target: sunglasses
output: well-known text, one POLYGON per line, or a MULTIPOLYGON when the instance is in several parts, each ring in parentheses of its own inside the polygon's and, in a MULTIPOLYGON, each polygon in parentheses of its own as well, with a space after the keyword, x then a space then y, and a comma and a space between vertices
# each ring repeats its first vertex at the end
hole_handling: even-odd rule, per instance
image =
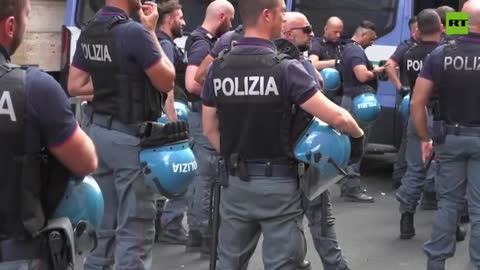
POLYGON ((292 28, 289 30, 302 30, 305 34, 309 34, 313 32, 313 29, 311 25, 307 25, 307 26, 292 28))

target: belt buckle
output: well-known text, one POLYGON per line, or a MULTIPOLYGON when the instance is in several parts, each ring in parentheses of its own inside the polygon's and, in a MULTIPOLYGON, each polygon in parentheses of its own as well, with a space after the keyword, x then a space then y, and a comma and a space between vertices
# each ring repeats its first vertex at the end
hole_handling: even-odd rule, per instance
POLYGON ((273 173, 273 167, 271 162, 270 161, 265 163, 265 176, 268 177, 272 177, 273 173))

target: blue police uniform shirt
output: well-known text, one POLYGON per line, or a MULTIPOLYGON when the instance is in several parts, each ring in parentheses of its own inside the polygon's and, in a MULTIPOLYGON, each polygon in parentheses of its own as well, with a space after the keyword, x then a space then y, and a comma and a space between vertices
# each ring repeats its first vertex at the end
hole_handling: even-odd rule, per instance
MULTIPOLYGON (((149 68, 160 61, 161 55, 153 38, 146 28, 140 23, 132 21, 133 22, 117 25, 112 29, 115 40, 116 50, 119 67, 124 73, 134 76, 144 76, 144 70, 149 68)), ((127 15, 124 11, 118 8, 109 6, 104 6, 95 16, 96 19, 108 21, 112 16, 127 15)), ((73 66, 86 72, 89 72, 83 52, 78 40, 75 53, 72 63, 73 66)))
POLYGON ((359 81, 358 80, 354 73, 353 68, 358 65, 363 65, 367 66, 369 61, 363 49, 359 46, 355 45, 350 45, 352 46, 346 46, 343 52, 342 60, 343 59, 344 59, 344 63, 343 64, 347 73, 350 73, 351 78, 353 79, 352 81, 352 85, 344 85, 347 87, 355 86, 359 86, 363 84, 359 81))
POLYGON ((175 45, 173 40, 164 32, 160 30, 156 32, 158 38, 161 46, 166 56, 167 56, 171 63, 175 63, 175 45))
MULTIPOLYGON (((291 61, 287 68, 286 75, 286 85, 280 87, 279 91, 286 91, 279 93, 287 96, 291 102, 300 105, 312 97, 318 90, 312 76, 308 73, 300 62, 295 60, 289 60, 291 61)), ((257 55, 268 54, 272 52, 276 52, 276 47, 271 41, 259 38, 245 37, 240 39, 236 46, 240 48, 236 53, 248 55, 257 55)), ((215 107, 215 99, 212 75, 212 69, 210 68, 207 75, 202 93, 202 99, 205 106, 215 107)))
POLYGON ((339 43, 337 42, 332 42, 325 39, 326 41, 322 47, 321 45, 321 41, 325 38, 321 37, 323 38, 314 38, 312 41, 311 47, 309 51, 308 50, 308 55, 316 55, 318 56, 320 60, 325 60, 324 57, 327 53, 327 50, 330 49, 330 51, 335 51, 339 45, 339 43), (325 47, 329 47, 328 49, 325 47))
MULTIPOLYGON (((435 82, 440 82, 444 72, 444 55, 443 50, 444 46, 449 46, 447 45, 441 45, 432 51, 430 55, 426 59, 422 69, 419 76, 425 79, 435 82)), ((470 33, 463 36, 459 36, 457 39, 458 41, 472 43, 480 43, 480 33, 470 33)))
POLYGON ((71 109, 66 93, 57 81, 49 75, 35 68, 28 68, 26 78, 26 102, 27 132, 27 148, 38 149, 38 138, 40 138, 41 145, 51 147, 59 146, 66 142, 74 133, 79 127, 71 109))
POLYGON ((231 30, 221 36, 217 41, 214 46, 210 51, 210 55, 214 58, 218 57, 218 56, 223 50, 228 49, 232 47, 234 41, 236 41, 242 37, 242 35, 236 31, 235 30, 231 30))
POLYGON ((390 58, 391 59, 395 61, 398 65, 401 65, 402 62, 405 54, 410 47, 413 42, 417 42, 412 38, 408 39, 410 40, 406 40, 402 42, 398 45, 396 49, 390 58))
POLYGON ((313 65, 310 60, 303 57, 299 59, 305 69, 315 82, 317 88, 320 89, 321 87, 320 82, 317 75, 316 71, 313 65))
MULTIPOLYGON (((200 65, 204 59, 209 53, 211 49, 211 46, 207 41, 203 40, 198 40, 192 44, 190 49, 187 53, 188 61, 188 65, 200 66, 200 65)), ((197 27, 194 31, 196 31, 206 36, 210 39, 215 40, 215 39, 211 33, 210 33, 204 28, 200 26, 201 27, 197 27)))
MULTIPOLYGON (((74 133, 79 127, 71 110, 69 101, 65 92, 58 82, 52 77, 36 68, 28 68, 26 72, 26 78, 25 93, 26 97, 25 112, 26 123, 25 121, 26 137, 25 143, 27 151, 37 151, 43 146, 52 147, 59 146, 66 142, 74 133)), ((11 60, 5 48, 0 45, 0 54, 4 55, 7 61, 11 60)))

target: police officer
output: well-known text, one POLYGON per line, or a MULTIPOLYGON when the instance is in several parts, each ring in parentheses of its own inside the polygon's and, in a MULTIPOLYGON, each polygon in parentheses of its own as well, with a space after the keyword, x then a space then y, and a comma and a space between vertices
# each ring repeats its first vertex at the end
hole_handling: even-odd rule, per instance
POLYGON ((455 36, 451 35, 447 35, 445 32, 446 22, 446 14, 449 12, 455 12, 455 9, 449 6, 445 5, 444 5, 437 8, 436 11, 440 17, 441 22, 443 26, 442 30, 442 37, 441 42, 443 43, 447 43, 455 39, 455 36))
POLYGON ((440 163, 435 178, 435 182, 438 200, 438 209, 435 215, 431 238, 424 246, 424 251, 428 257, 427 270, 445 270, 445 260, 453 256, 455 251, 455 233, 461 209, 463 208, 465 195, 467 195, 471 226, 470 256, 474 269, 480 269, 480 212, 480 181, 479 177, 480 165, 479 149, 480 137, 480 113, 478 103, 480 99, 477 91, 471 91, 480 81, 478 63, 480 47, 480 0, 470 0, 464 4, 463 11, 469 13, 469 35, 457 37, 453 44, 443 45, 434 50, 426 60, 416 83, 411 104, 411 113, 418 135, 422 142, 422 156, 425 161, 432 153, 432 140, 435 145, 435 158, 440 163), (429 132, 425 108, 433 95, 438 95, 438 106, 434 111, 433 133, 429 132))
POLYGON ((39 234, 56 205, 50 205, 47 199, 64 195, 56 193, 59 186, 66 185, 66 179, 44 179, 39 169, 43 164, 40 156, 45 156, 44 148, 52 156, 75 175, 86 176, 97 168, 97 158, 94 144, 79 127, 72 112, 66 95, 62 88, 52 77, 36 68, 23 69, 11 63, 10 57, 20 45, 28 22, 28 18, 31 8, 29 0, 0 0, 0 73, 0 140, 2 144, 0 151, 0 170, 2 174, 2 187, 0 191, 0 215, 2 219, 0 227, 0 269, 37 269, 42 270, 53 269, 50 260, 50 252, 45 235, 39 234), (51 189, 44 184, 54 181, 56 187, 51 189))
MULTIPOLYGON (((330 194, 326 190, 327 201, 327 231, 322 233, 322 197, 319 196, 311 202, 303 195, 303 206, 305 210, 305 214, 309 222, 309 227, 315 247, 321 259, 323 265, 323 269, 344 270, 349 269, 346 261, 339 247, 334 226, 335 218, 333 215, 330 200, 330 194)), ((296 12, 287 12, 285 15, 285 21, 283 27, 283 36, 297 46, 301 53, 308 51, 312 43, 312 39, 314 35, 313 29, 308 20, 302 13, 296 12)), ((320 83, 317 76, 318 71, 314 67, 309 59, 301 55, 300 60, 305 69, 312 77, 315 81, 317 89, 321 89, 320 83)))
MULTIPOLYGON (((348 110, 352 110, 353 99, 356 90, 366 85, 372 85, 376 92, 376 75, 384 71, 384 67, 373 67, 365 54, 364 49, 370 46, 376 38, 375 25, 369 21, 363 21, 357 28, 352 38, 352 42, 346 45, 341 57, 343 84, 343 94, 341 106, 348 110)), ((349 175, 342 185, 342 195, 347 201, 362 202, 374 202, 374 198, 366 194, 360 187, 360 162, 357 162, 348 168, 349 175)), ((360 123, 366 133, 366 138, 365 143, 367 143, 369 131, 372 124, 360 123)))
POLYGON ((217 156, 214 149, 203 134, 203 130, 201 121, 202 117, 202 109, 200 95, 202 85, 197 83, 194 79, 197 70, 203 59, 207 56, 215 41, 232 27, 232 21, 234 17, 234 9, 231 3, 226 0, 217 0, 212 2, 208 5, 203 23, 191 33, 186 42, 185 49, 188 63, 186 71, 185 80, 186 89, 189 93, 189 100, 191 103, 191 111, 188 118, 191 133, 193 140, 193 150, 197 159, 198 169, 191 188, 192 197, 187 210, 189 233, 186 248, 187 252, 193 251, 194 252, 201 251, 201 255, 209 255, 210 251, 210 234, 208 226, 210 199, 210 185, 216 177, 216 173, 212 168, 216 166, 217 156))
POLYGON ((234 46, 243 35, 243 25, 240 25, 233 30, 231 30, 224 34, 217 40, 207 56, 204 59, 197 70, 195 76, 195 81, 198 83, 203 85, 207 71, 209 66, 213 61, 223 50, 228 49, 234 46))
POLYGON ((317 88, 313 79, 298 61, 285 58, 278 54, 272 40, 280 37, 285 9, 285 3, 281 0, 243 0, 238 3, 244 29, 244 37, 228 52, 214 61, 208 73, 202 94, 203 104, 203 122, 205 134, 227 164, 227 175, 223 180, 229 180, 223 188, 220 204, 221 223, 219 233, 219 258, 218 269, 245 269, 261 234, 263 234, 263 256, 265 269, 296 269, 296 262, 303 259, 305 255, 305 241, 302 226, 303 213, 295 163, 291 158, 291 142, 289 138, 289 129, 291 105, 297 104, 313 115, 352 135, 353 159, 358 160, 363 150, 363 133, 349 113, 328 100, 317 88))
MULTIPOLYGON (((159 14, 157 29, 157 36, 164 52, 169 59, 174 65, 176 74, 174 91, 169 91, 165 107, 167 116, 171 122, 177 120, 175 109, 173 105, 174 100, 180 101, 187 105, 188 102, 185 87, 185 77, 186 63, 183 51, 178 47, 174 41, 175 38, 179 38, 183 36, 183 29, 186 24, 183 16, 182 7, 177 0, 169 0, 159 4, 158 8, 159 14)), ((173 244, 185 244, 187 239, 187 235, 182 223, 187 204, 185 195, 173 198, 167 201, 162 212, 161 219, 161 232, 157 239, 161 242, 173 244)), ((159 211, 162 209, 156 209, 159 211)))
MULTIPOLYGON (((308 53, 311 61, 316 69, 320 70, 326 68, 336 68, 344 46, 340 39, 343 32, 344 25, 340 18, 334 16, 327 19, 324 29, 324 33, 323 37, 313 39, 311 48, 308 53)), ((325 92, 326 96, 337 104, 341 104, 342 94, 342 89, 338 89, 337 91, 325 92)))
POLYGON ((158 16, 157 4, 148 1, 143 4, 134 0, 107 0, 105 5, 81 32, 69 75, 68 88, 72 96, 95 94, 92 103, 93 113, 88 133, 95 143, 100 157, 99 167, 94 175, 103 193, 105 202, 105 213, 98 235, 98 246, 86 260, 84 269, 99 269, 110 268, 115 264, 117 268, 134 269, 150 269, 152 248, 154 239, 155 204, 153 192, 145 187, 142 166, 139 161, 140 143, 140 125, 146 121, 156 121, 161 112, 160 91, 168 92, 174 87, 175 70, 160 46, 155 32, 158 16), (128 15, 138 13, 141 23, 134 22, 128 15))
MULTIPOLYGON (((407 170, 402 179, 402 185, 396 190, 396 197, 400 204, 400 212, 402 216, 400 223, 400 239, 410 239, 415 235, 414 222, 414 214, 423 189, 424 195, 429 202, 429 205, 423 204, 429 209, 436 209, 436 203, 433 178, 434 178, 434 163, 429 167, 428 172, 425 169, 425 164, 421 158, 421 142, 418 136, 412 119, 410 118, 408 122, 406 142, 406 152, 407 170)), ((441 25, 440 18, 434 9, 426 9, 417 14, 417 20, 418 30, 420 34, 420 40, 417 45, 414 45, 405 53, 401 69, 405 70, 408 81, 408 88, 414 89, 416 79, 422 67, 425 57, 438 46, 441 38, 441 25)), ((429 125, 431 128, 431 113, 432 107, 429 103, 429 125)))
MULTIPOLYGON (((403 67, 404 55, 407 50, 418 42, 419 38, 417 27, 417 19, 414 15, 409 21, 410 38, 401 42, 387 62, 385 70, 387 75, 402 99, 404 97, 409 93, 410 89, 408 87, 409 83, 406 75, 406 71, 398 67, 403 67)), ((404 121, 401 143, 398 151, 396 160, 393 167, 392 178, 393 182, 392 185, 395 190, 401 185, 401 180, 407 169, 407 164, 405 156, 406 148, 407 125, 408 121, 404 121)))

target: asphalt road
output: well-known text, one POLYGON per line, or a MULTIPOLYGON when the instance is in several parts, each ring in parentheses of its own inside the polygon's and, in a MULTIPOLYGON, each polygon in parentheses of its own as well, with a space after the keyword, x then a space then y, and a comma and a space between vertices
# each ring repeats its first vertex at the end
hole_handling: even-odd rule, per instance
MULTIPOLYGON (((333 206, 336 219, 336 228, 339 242, 352 270, 403 270, 410 269, 414 270, 426 269, 426 257, 422 250, 423 243, 429 239, 434 211, 427 211, 419 210, 415 217, 416 236, 410 240, 402 240, 398 239, 400 215, 398 211, 398 204, 394 198, 391 186, 391 164, 393 157, 381 157, 379 158, 371 158, 363 164, 364 186, 370 194, 375 195, 375 203, 364 204, 345 202, 340 197, 340 188, 336 186, 331 189, 333 206)), ((208 270, 208 261, 200 258, 198 254, 185 253, 183 246, 155 244, 154 253, 154 265, 153 269, 164 270, 180 269, 187 270, 208 270)), ((469 266, 468 245, 468 240, 457 244, 455 257, 447 261, 447 269, 464 270, 474 269, 469 266)), ((319 258, 313 245, 306 220, 304 221, 308 248, 307 259, 312 262, 313 269, 323 269, 319 258)), ((251 260, 249 270, 258 270, 263 269, 261 258, 261 246, 258 246, 251 260)))
MULTIPOLYGON (((427 211, 419 210, 415 217, 416 236, 410 240, 399 240, 399 225, 400 215, 398 211, 398 204, 395 199, 391 185, 391 177, 393 156, 379 156, 368 159, 362 166, 363 184, 367 191, 375 197, 375 203, 359 203, 345 202, 340 196, 340 190, 338 186, 331 187, 332 201, 336 218, 336 228, 338 240, 352 270, 419 270, 426 269, 426 257, 422 250, 422 246, 430 237, 433 216, 436 211, 427 211)), ((168 245, 156 243, 154 248, 152 270, 209 270, 208 259, 201 259, 199 254, 193 253, 185 253, 185 246, 168 245)), ((457 244, 455 257, 447 260, 446 269, 457 270, 475 270, 469 263, 468 246, 469 233, 466 240, 457 244)), ((307 259, 311 261, 314 270, 324 269, 313 245, 306 219, 304 223, 308 250, 307 259)), ((261 238, 249 266, 248 270, 259 270, 263 269, 261 257, 261 238)), ((76 265, 75 270, 82 270, 81 265, 76 265)))

